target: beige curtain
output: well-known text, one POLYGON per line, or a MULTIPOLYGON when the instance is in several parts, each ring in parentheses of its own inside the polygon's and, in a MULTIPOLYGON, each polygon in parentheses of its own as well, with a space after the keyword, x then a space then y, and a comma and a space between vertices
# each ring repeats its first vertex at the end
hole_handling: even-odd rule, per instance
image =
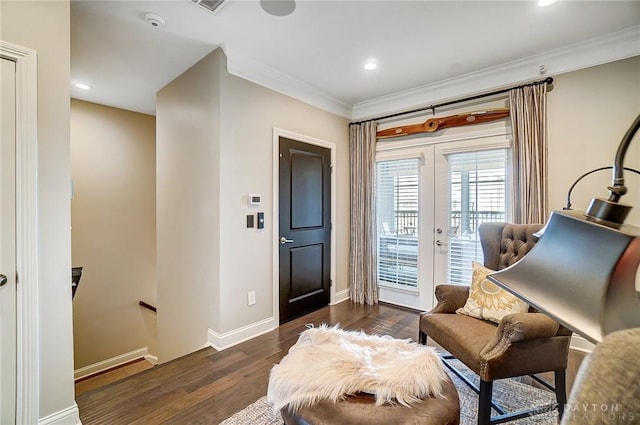
POLYGON ((513 201, 514 211, 513 219, 515 223, 527 224, 544 223, 547 218, 548 205, 547 176, 546 102, 546 96, 547 90, 546 83, 537 85, 511 89, 509 94, 513 135, 513 149, 514 197, 513 201))
POLYGON ((349 145, 350 151, 350 206, 351 210, 350 239, 349 286, 351 300, 363 304, 376 304, 378 300, 376 248, 375 203, 374 196, 376 122, 370 121, 351 125, 349 145))

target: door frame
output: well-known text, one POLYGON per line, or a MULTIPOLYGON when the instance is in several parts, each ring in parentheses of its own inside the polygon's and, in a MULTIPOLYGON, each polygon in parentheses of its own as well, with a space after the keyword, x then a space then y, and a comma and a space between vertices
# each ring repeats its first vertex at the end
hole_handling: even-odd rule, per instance
POLYGON ((38 341, 39 337, 38 280, 38 216, 37 205, 38 179, 37 96, 37 55, 35 50, 30 49, 0 40, 0 55, 16 62, 16 268, 19 273, 19 283, 16 288, 17 310, 16 333, 17 337, 16 394, 16 423, 37 423, 39 418, 39 362, 38 341))
POLYGON ((273 130, 273 196, 272 200, 273 208, 273 232, 272 243, 273 261, 272 265, 273 275, 273 316, 274 322, 278 327, 280 322, 279 303, 279 223, 278 219, 279 213, 279 138, 284 137, 301 142, 330 149, 331 161, 331 210, 330 275, 331 284, 330 293, 330 305, 335 304, 335 275, 336 253, 335 222, 336 224, 336 179, 337 168, 336 153, 336 144, 334 143, 278 128, 274 127, 273 130))

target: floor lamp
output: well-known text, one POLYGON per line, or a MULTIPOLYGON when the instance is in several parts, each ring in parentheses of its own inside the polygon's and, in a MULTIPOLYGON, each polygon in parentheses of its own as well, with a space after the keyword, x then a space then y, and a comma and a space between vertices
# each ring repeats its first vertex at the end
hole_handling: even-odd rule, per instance
POLYGON ((593 199, 586 212, 572 211, 553 211, 546 225, 538 234, 539 240, 531 251, 521 260, 512 266, 490 275, 488 279, 527 302, 593 343, 601 342, 605 335, 618 330, 640 326, 640 300, 635 288, 635 279, 640 260, 640 227, 623 224, 632 206, 618 202, 628 189, 624 186, 623 165, 625 154, 640 125, 639 114, 619 144, 613 169, 613 184, 609 188, 610 195, 608 199, 593 199))

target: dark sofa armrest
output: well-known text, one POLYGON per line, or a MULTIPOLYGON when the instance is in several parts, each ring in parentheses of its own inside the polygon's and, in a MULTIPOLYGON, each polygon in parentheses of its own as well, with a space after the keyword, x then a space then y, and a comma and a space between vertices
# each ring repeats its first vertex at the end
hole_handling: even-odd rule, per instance
POLYGON ((469 286, 448 284, 436 285, 435 292, 435 296, 438 303, 429 313, 442 314, 453 314, 459 308, 463 308, 469 295, 469 286))
POLYGON ((497 327, 495 337, 480 353, 481 357, 486 358, 492 358, 501 355, 508 347, 514 343, 541 338, 550 338, 556 336, 561 328, 559 323, 542 313, 518 313, 508 315, 503 318, 497 327))

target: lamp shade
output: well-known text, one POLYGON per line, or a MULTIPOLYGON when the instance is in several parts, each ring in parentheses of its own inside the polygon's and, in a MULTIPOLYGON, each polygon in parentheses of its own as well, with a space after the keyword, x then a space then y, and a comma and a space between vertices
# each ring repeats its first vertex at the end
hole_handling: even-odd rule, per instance
POLYGON ((609 227, 586 218, 584 212, 572 211, 554 211, 541 233, 540 239, 528 254, 512 266, 487 276, 490 280, 594 343, 600 342, 606 334, 622 329, 640 326, 640 302, 635 287, 636 272, 640 263, 640 228, 627 225, 609 227))

